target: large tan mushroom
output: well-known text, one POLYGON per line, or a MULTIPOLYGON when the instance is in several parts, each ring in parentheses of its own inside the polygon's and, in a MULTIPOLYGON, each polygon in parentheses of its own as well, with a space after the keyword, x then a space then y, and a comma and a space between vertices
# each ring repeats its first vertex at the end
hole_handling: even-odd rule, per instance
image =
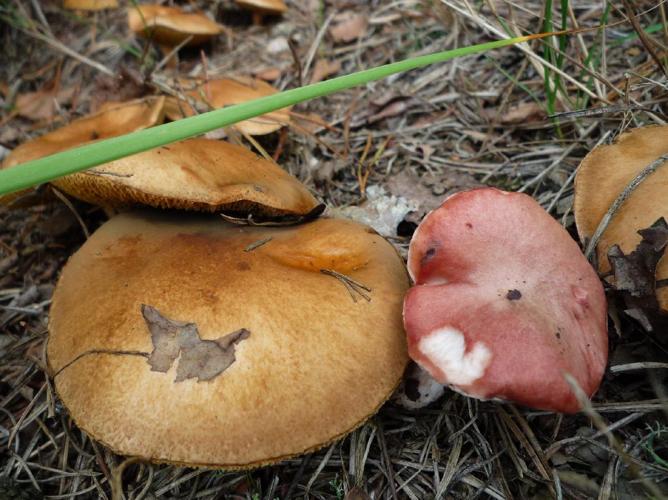
MULTIPOLYGON (((188 95, 194 99, 205 104, 204 109, 208 106, 215 108, 220 108, 244 102, 274 94, 278 92, 274 87, 259 79, 244 77, 211 80, 205 83, 193 82, 181 82, 188 95)), ((251 136, 269 134, 288 124, 290 120, 290 107, 237 123, 234 127, 251 136)), ((165 106, 166 116, 173 121, 194 114, 192 107, 187 103, 168 96, 165 106)))
POLYGON ((245 218, 250 215, 254 219, 267 219, 291 216, 303 216, 322 211, 321 206, 303 184, 273 162, 260 157, 244 147, 221 141, 205 139, 191 139, 120 159, 55 181, 56 186, 71 195, 88 202, 108 207, 124 207, 142 204, 155 207, 205 211, 222 211, 245 218))
POLYGON ((63 270, 52 301, 47 356, 58 394, 80 428, 118 453, 163 462, 234 469, 261 466, 322 447, 354 429, 375 413, 396 387, 408 360, 401 319, 402 299, 409 283, 403 262, 391 245, 370 229, 349 221, 325 219, 290 228, 265 228, 231 226, 210 215, 121 214, 104 225, 73 256, 63 270))
POLYGON ((178 8, 158 5, 140 5, 128 9, 128 25, 131 31, 140 36, 151 39, 162 45, 175 46, 190 38, 186 45, 191 46, 199 45, 218 35, 223 31, 222 26, 200 13, 187 13, 178 8))
MULTIPOLYGON (((632 130, 620 136, 614 144, 601 146, 589 153, 581 163, 575 181, 574 213, 580 238, 585 241, 592 237, 602 219, 615 200, 642 170, 663 155, 668 154, 668 126, 651 126, 632 130)), ((632 252, 641 240, 638 230, 648 228, 661 217, 668 219, 668 165, 664 165, 649 176, 635 189, 614 215, 598 243, 597 250, 599 270, 603 273, 610 271, 610 263, 607 256, 611 246, 617 244, 625 254, 632 252)), ((664 256, 659 262, 656 272, 656 280, 668 279, 668 257, 664 256)), ((661 309, 668 311, 668 286, 656 290, 661 309)))

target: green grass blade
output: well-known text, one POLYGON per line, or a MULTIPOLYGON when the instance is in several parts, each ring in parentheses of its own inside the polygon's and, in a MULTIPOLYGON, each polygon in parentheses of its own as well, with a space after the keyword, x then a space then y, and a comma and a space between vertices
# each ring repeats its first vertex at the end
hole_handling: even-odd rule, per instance
POLYGON ((362 71, 348 75, 290 90, 244 103, 213 111, 174 122, 89 144, 31 161, 0 171, 0 195, 17 191, 126 156, 198 135, 282 108, 387 77, 391 75, 464 56, 480 53, 534 39, 553 35, 550 33, 539 34, 494 41, 413 58, 362 71))

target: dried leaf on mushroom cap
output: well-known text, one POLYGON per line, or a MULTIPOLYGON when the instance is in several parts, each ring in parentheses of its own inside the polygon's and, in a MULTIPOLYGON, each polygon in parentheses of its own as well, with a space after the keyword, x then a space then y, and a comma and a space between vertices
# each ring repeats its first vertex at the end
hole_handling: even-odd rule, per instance
POLYGON ((110 162, 81 173, 74 174, 58 180, 55 184, 69 194, 88 202, 110 207, 124 207, 136 205, 147 205, 155 207, 204 211, 223 211, 242 217, 252 215, 255 220, 280 218, 284 216, 304 216, 312 213, 319 207, 319 203, 303 184, 272 161, 260 157, 243 147, 225 142, 207 139, 189 139, 110 162))
POLYGON ((200 13, 188 13, 178 8, 158 5, 140 5, 128 8, 128 25, 131 31, 138 35, 155 41, 160 44, 175 46, 183 43, 186 39, 191 38, 185 45, 192 46, 199 45, 223 32, 222 26, 200 13))
POLYGON ((230 226, 214 216, 152 213, 117 215, 97 231, 67 263, 58 282, 51 307, 47 356, 58 393, 77 425, 118 453, 159 461, 234 469, 260 466, 320 448, 359 426, 381 406, 398 384, 408 359, 401 320, 401 302, 408 285, 405 265, 392 246, 368 228, 346 220, 324 219, 291 228, 262 228, 230 226), (320 272, 321 266, 367 288, 370 300, 353 300, 344 279, 320 272))
MULTIPOLYGON (((204 82, 181 82, 182 87, 188 96, 202 103, 202 110, 207 110, 209 106, 216 109, 245 102, 262 97, 274 94, 278 92, 274 87, 259 79, 244 77, 236 77, 211 80, 204 82)), ((290 107, 288 107, 232 125, 241 131, 250 135, 263 135, 271 133, 290 123, 290 107)), ((168 96, 166 103, 166 116, 172 120, 177 120, 186 116, 192 116, 194 112, 190 104, 168 96)))
POLYGON ((562 374, 569 373, 588 396, 598 389, 607 361, 607 310, 605 296, 599 279, 570 235, 529 196, 490 188, 482 188, 454 194, 424 219, 414 234, 409 248, 408 269, 416 284, 407 294, 404 305, 404 319, 411 357, 438 381, 470 396, 482 399, 501 398, 535 408, 563 412, 576 412, 580 405, 562 374))
MULTIPOLYGON (((118 136, 138 130, 148 128, 163 122, 165 97, 148 97, 122 103, 108 103, 96 113, 78 119, 60 128, 18 146, 6 157, 0 168, 6 168, 76 147, 94 141, 118 136)), ((8 203, 27 191, 23 191, 1 198, 0 203, 8 203)), ((54 182, 57 186, 60 182, 66 182, 67 177, 54 182)))
MULTIPOLYGON (((662 156, 668 154, 668 125, 637 128, 620 136, 614 144, 600 146, 589 153, 581 163, 575 181, 574 212, 579 235, 583 242, 588 241, 615 200, 641 171, 662 156)), ((643 180, 628 197, 613 216, 597 245, 597 260, 600 273, 608 273, 611 268, 607 255, 613 245, 618 245, 624 254, 632 253, 641 241, 639 231, 650 227, 661 217, 668 219, 668 164, 664 164, 643 180)), ((664 255, 656 268, 656 281, 668 279, 668 258, 664 255)), ((663 311, 668 311, 668 287, 656 289, 659 303, 663 311)))

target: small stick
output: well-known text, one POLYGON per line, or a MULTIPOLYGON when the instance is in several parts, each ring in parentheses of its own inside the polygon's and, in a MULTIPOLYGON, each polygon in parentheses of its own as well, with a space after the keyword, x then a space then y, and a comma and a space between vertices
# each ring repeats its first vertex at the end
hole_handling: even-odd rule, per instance
POLYGON ((371 302, 371 298, 363 291, 371 292, 372 289, 364 285, 341 273, 328 269, 321 269, 320 272, 327 275, 337 278, 339 280, 345 285, 352 297, 354 302, 357 302, 354 292, 363 297, 367 302, 371 302))
POLYGON ((267 243, 273 239, 272 237, 269 237, 262 239, 252 243, 247 246, 244 250, 245 252, 249 252, 254 250, 259 247, 267 243))

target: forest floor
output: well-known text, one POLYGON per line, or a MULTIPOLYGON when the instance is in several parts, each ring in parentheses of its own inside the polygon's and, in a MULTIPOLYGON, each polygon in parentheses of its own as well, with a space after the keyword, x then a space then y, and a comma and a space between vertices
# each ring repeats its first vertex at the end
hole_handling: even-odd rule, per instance
MULTIPOLYGON (((574 172, 585 155, 599 144, 609 143, 630 127, 665 123, 668 98, 665 75, 645 45, 649 44, 660 61, 667 56, 668 32, 660 26, 666 10, 654 0, 633 2, 638 24, 650 32, 645 43, 639 39, 623 2, 555 2, 551 16, 545 17, 547 0, 468 2, 464 0, 288 0, 289 12, 256 25, 229 0, 166 2, 204 11, 226 27, 225 33, 199 49, 181 49, 178 63, 158 66, 163 57, 156 45, 129 34, 124 7, 90 14, 63 9, 62 2, 10 0, 0 6, 3 61, 0 70, 0 159, 20 144, 92 111, 103 102, 169 92, 174 76, 262 75, 280 90, 410 57, 500 38, 508 30, 519 35, 543 31, 551 19, 553 26, 585 27, 608 23, 610 28, 587 31, 563 40, 537 41, 428 67, 295 106, 296 125, 286 133, 261 137, 258 144, 332 208, 371 207, 375 198, 407 201, 419 208, 394 224, 392 241, 404 256, 414 224, 449 193, 481 184, 529 193, 577 238, 572 212, 574 172), (545 71, 546 58, 558 69, 545 71)), ((636 366, 628 371, 608 371, 588 413, 561 415, 495 402, 480 402, 452 392, 427 408, 411 412, 389 401, 374 418, 345 438, 317 452, 246 473, 125 462, 74 426, 45 372, 44 352, 50 298, 63 264, 108 217, 101 208, 56 196, 43 186, 28 202, 0 209, 0 493, 22 489, 25 498, 111 498, 114 478, 121 477, 124 498, 342 498, 641 498, 668 492, 668 438, 665 370, 647 370, 644 361, 668 361, 668 344, 659 332, 648 333, 632 319, 620 314, 618 331, 610 325, 610 365, 636 366)))

